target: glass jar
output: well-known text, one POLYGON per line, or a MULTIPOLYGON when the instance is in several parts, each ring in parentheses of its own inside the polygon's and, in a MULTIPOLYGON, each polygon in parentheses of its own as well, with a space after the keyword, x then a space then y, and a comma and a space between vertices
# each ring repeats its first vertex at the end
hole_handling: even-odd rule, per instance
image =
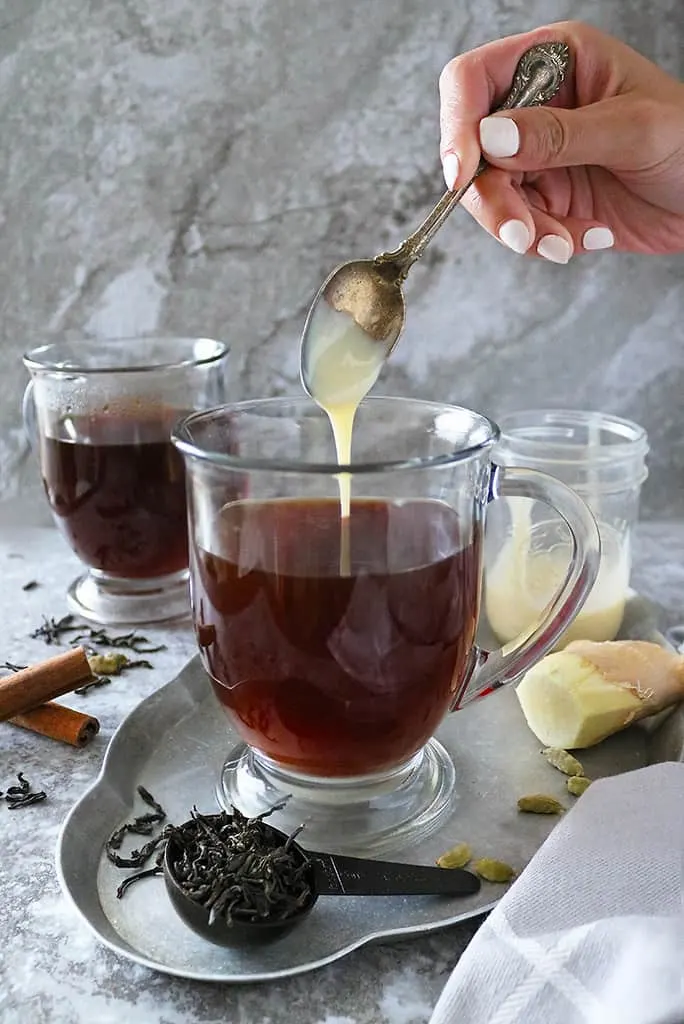
MULTIPOLYGON (((505 466, 520 466, 548 473, 572 487, 588 504, 598 523, 603 548, 598 578, 582 610, 564 634, 558 648, 576 639, 602 641, 614 639, 619 631, 629 590, 632 533, 637 520, 641 486, 647 476, 646 459, 648 444, 646 430, 633 422, 602 413, 570 410, 532 410, 512 414, 501 419, 501 438, 493 453, 495 461, 505 466)), ((494 504, 488 525, 484 605, 489 626, 498 640, 505 643, 534 627, 569 569, 573 540, 563 519, 538 502, 516 497, 494 504)))

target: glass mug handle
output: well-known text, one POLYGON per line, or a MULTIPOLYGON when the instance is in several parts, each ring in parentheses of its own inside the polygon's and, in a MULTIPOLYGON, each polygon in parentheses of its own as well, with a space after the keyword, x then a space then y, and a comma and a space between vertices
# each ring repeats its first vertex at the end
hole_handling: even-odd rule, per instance
POLYGON ((524 497, 540 501, 550 506, 562 517, 570 530, 573 542, 572 558, 563 583, 549 604, 533 631, 527 631, 497 650, 489 652, 474 645, 471 653, 469 670, 452 703, 452 711, 511 682, 523 674, 550 651, 581 609, 597 577, 600 561, 601 545, 597 524, 585 502, 564 483, 542 472, 493 465, 488 501, 501 497, 524 497))
POLYGON ((38 440, 38 431, 36 410, 34 396, 34 383, 31 379, 25 389, 22 401, 22 415, 25 434, 30 447, 34 450, 37 446, 38 440))

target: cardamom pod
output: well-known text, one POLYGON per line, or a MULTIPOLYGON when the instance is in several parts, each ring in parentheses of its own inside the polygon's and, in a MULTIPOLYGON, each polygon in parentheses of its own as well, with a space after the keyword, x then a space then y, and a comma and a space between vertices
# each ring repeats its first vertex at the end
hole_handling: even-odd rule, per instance
POLYGON ((468 864, 472 857, 472 851, 470 846, 466 842, 461 842, 440 856, 436 862, 437 866, 449 869, 463 868, 468 864))
POLYGON ((574 796, 578 797, 582 795, 591 784, 591 780, 584 776, 580 777, 579 776, 568 778, 566 784, 568 791, 574 796))
POLYGON ((88 657, 88 662, 92 672, 96 675, 117 675, 128 663, 128 659, 126 655, 120 652, 112 652, 107 654, 98 654, 88 657))
POLYGON ((533 794, 519 798, 517 805, 519 811, 524 813, 545 814, 561 814, 565 809, 561 803, 553 797, 545 794, 533 794))
POLYGON ((487 881, 494 883, 505 883, 511 881, 515 874, 514 870, 510 865, 495 859, 487 858, 483 858, 473 862, 473 867, 477 875, 487 881))
POLYGON ((546 747, 541 752, 548 762, 548 763, 567 776, 584 776, 584 769, 580 761, 567 751, 561 748, 546 747))

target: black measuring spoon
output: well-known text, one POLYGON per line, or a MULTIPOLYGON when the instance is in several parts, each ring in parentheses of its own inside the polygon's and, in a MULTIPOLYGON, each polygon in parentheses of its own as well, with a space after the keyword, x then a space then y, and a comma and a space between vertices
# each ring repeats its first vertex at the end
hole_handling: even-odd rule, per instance
POLYGON ((303 850, 297 843, 272 826, 262 823, 262 829, 273 838, 273 847, 287 846, 304 870, 310 893, 300 906, 286 917, 275 919, 268 917, 249 919, 234 914, 230 923, 223 914, 211 920, 210 908, 188 894, 179 878, 175 867, 182 853, 180 843, 172 836, 167 840, 163 864, 165 884, 174 909, 185 923, 198 934, 215 944, 226 946, 252 945, 280 936, 304 920, 322 895, 351 896, 435 895, 462 897, 474 895, 480 890, 480 878, 465 870, 379 861, 303 850))

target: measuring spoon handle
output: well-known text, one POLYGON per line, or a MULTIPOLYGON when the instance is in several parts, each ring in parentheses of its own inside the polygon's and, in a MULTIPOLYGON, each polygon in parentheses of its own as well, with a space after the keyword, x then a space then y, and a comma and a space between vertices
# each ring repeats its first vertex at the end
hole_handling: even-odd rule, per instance
POLYGON ((307 853, 308 858, 313 862, 316 889, 319 894, 350 895, 439 895, 468 896, 477 893, 480 888, 480 882, 476 875, 462 869, 449 869, 419 865, 413 865, 318 853, 307 853))

